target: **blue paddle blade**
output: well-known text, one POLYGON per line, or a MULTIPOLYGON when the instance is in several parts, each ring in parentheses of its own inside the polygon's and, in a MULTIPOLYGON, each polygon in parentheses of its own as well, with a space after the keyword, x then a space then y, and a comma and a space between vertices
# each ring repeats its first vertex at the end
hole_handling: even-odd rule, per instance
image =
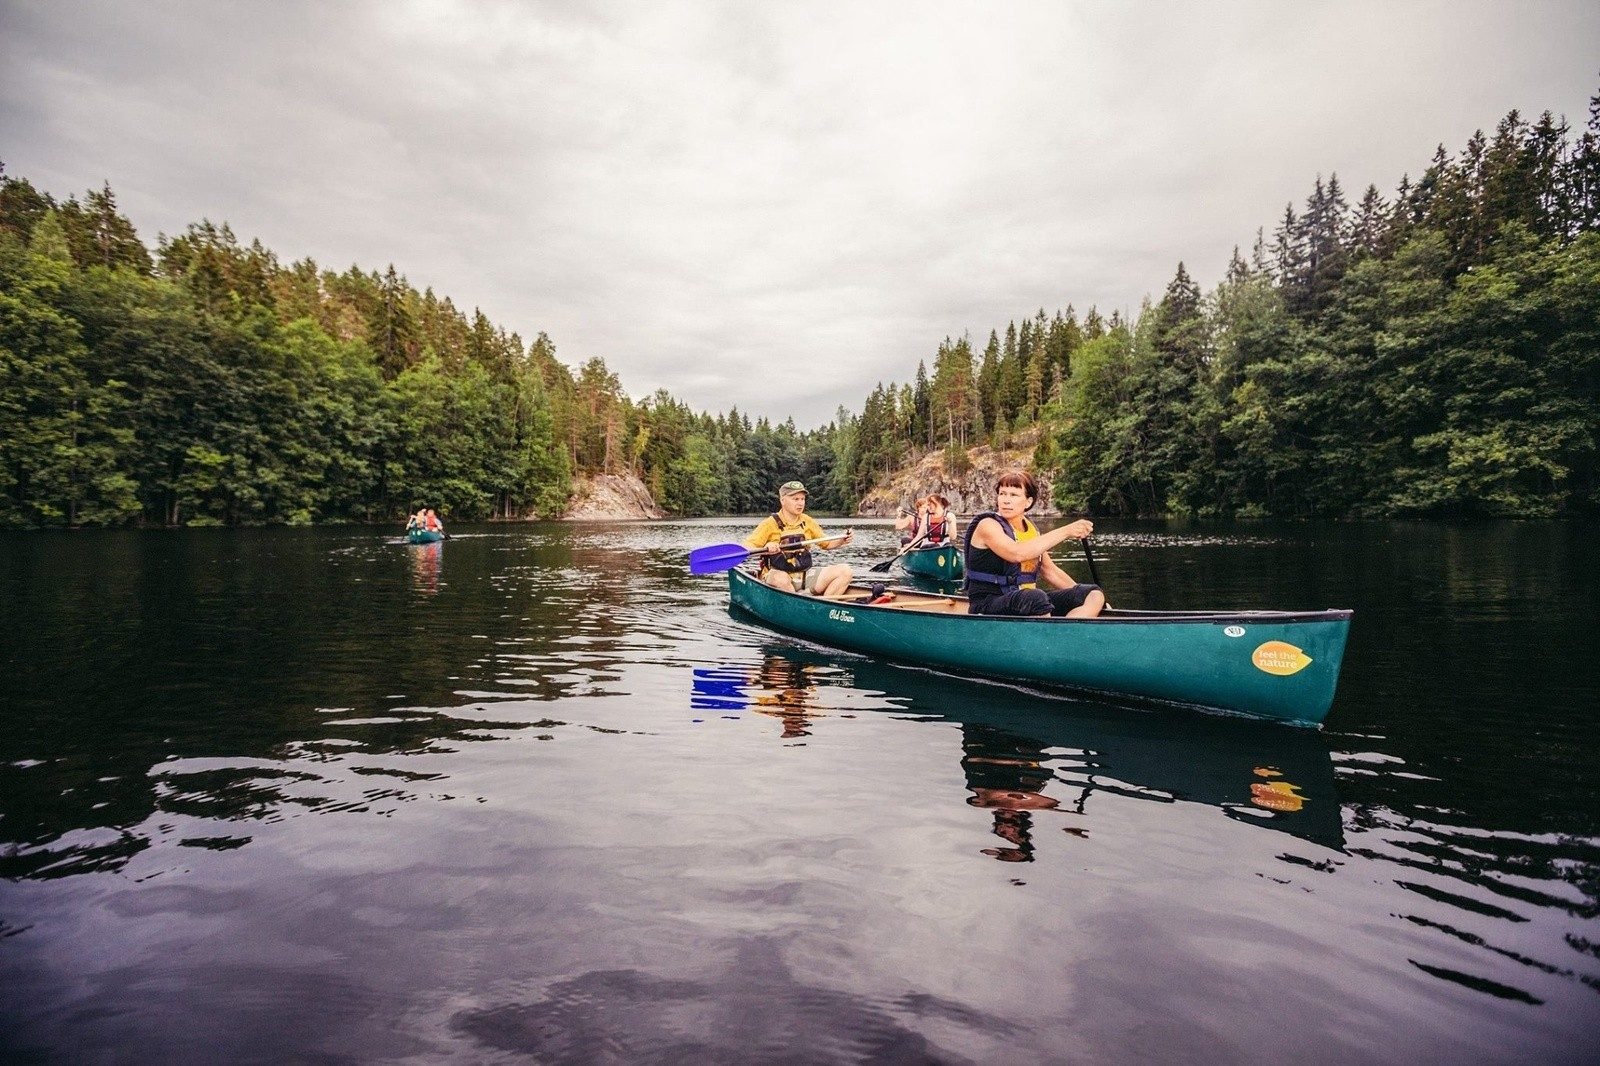
POLYGON ((705 574, 729 570, 751 555, 752 551, 741 544, 727 543, 695 549, 690 555, 690 574, 705 574))

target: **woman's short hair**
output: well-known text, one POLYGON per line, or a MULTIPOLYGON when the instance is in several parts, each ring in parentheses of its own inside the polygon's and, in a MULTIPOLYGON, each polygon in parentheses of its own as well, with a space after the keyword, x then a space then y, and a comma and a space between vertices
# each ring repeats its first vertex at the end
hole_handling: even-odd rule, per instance
POLYGON ((1035 481, 1027 472, 1020 470, 1013 470, 1002 474, 997 480, 995 487, 996 492, 1003 487, 1021 488, 1030 502, 1029 506, 1039 497, 1035 481))

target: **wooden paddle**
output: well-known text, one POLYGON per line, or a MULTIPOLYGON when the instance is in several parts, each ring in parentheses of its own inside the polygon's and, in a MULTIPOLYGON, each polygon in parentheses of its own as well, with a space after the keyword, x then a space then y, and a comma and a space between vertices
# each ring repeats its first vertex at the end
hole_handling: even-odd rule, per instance
MULTIPOLYGON (((726 571, 738 565, 750 556, 765 552, 766 548, 751 549, 740 543, 725 543, 696 549, 690 553, 690 573, 698 575, 726 571)), ((839 537, 824 537, 805 540, 790 547, 800 547, 837 539, 839 537)))
POLYGON ((924 540, 929 535, 925 532, 903 547, 896 555, 889 559, 876 564, 869 568, 870 572, 884 573, 888 571, 896 561, 924 540))

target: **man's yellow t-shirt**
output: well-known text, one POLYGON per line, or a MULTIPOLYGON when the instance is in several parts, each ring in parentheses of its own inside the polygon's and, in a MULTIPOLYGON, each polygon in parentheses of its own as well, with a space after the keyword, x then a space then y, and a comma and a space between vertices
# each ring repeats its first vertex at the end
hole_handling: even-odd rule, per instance
POLYGON ((777 515, 770 515, 760 523, 752 534, 743 544, 750 549, 764 549, 770 544, 780 541, 786 536, 800 535, 799 540, 819 540, 825 537, 824 530, 808 515, 802 514, 796 522, 788 525, 782 525, 777 515))

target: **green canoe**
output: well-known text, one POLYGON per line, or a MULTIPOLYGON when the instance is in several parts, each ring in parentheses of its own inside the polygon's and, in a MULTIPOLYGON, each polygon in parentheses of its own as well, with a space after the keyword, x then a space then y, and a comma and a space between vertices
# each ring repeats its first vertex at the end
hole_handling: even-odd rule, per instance
POLYGON ((425 544, 439 542, 444 539, 444 533, 437 531, 433 531, 416 528, 407 530, 407 541, 412 544, 425 544))
POLYGON ((965 598, 897 589, 892 603, 871 605, 869 589, 854 585, 838 599, 775 590, 741 569, 729 570, 730 604, 772 627, 828 645, 871 656, 959 673, 1073 691, 1192 706, 1307 726, 1319 726, 1333 701, 1352 613, 1348 610, 1315 611, 1173 612, 1109 610, 1097 619, 1015 618, 969 615, 965 598))
POLYGON ((906 553, 901 560, 905 570, 908 574, 940 581, 958 581, 964 578, 964 563, 961 549, 953 544, 913 549, 906 553))

